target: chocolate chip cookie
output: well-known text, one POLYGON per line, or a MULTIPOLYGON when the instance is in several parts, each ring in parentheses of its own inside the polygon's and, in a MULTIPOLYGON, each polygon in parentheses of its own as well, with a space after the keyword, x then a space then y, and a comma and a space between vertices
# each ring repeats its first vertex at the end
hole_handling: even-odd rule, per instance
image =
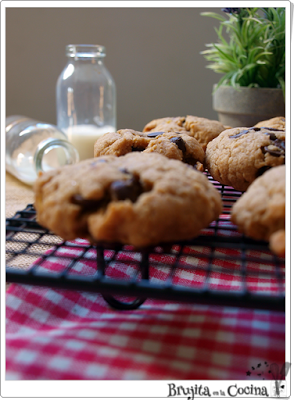
POLYGON ((159 153, 169 158, 179 160, 192 165, 197 164, 200 169, 204 161, 204 152, 198 141, 189 135, 173 132, 156 131, 156 132, 145 133, 129 129, 124 129, 116 132, 112 132, 102 135, 96 142, 94 146, 94 156, 97 157, 104 155, 108 155, 121 156, 131 152, 155 153, 159 153))
POLYGON ((188 115, 185 121, 185 127, 190 133, 193 137, 197 139, 204 150, 205 151, 209 142, 215 138, 222 132, 227 129, 227 128, 218 121, 200 117, 188 115))
POLYGON ((260 128, 262 127, 266 127, 278 129, 280 130, 285 129, 285 118, 283 117, 275 117, 268 120, 261 121, 257 124, 255 126, 260 128))
POLYGON ((272 168, 254 181, 248 189, 237 201, 232 208, 231 217, 232 222, 238 227, 239 231, 252 238, 258 240, 270 241, 270 247, 278 255, 283 256, 285 252, 285 165, 272 168))
POLYGON ((34 186, 37 217, 38 222, 66 240, 71 240, 79 237, 87 239, 92 242, 119 242, 141 247, 167 242, 192 238, 198 235, 200 230, 219 217, 222 207, 220 194, 209 181, 207 177, 192 167, 177 160, 172 160, 156 153, 130 153, 121 157, 103 156, 87 160, 44 173, 37 179, 34 186))
POLYGON ((272 128, 263 128, 253 127, 249 128, 243 127, 239 127, 226 130, 208 144, 206 151, 205 165, 214 179, 225 185, 231 186, 237 190, 245 192, 251 183, 268 169, 285 163, 285 131, 272 128))
POLYGON ((162 130, 168 132, 179 132, 188 134, 187 130, 186 130, 184 125, 185 123, 185 117, 177 116, 179 117, 167 117, 155 119, 146 124, 144 128, 143 127, 143 132, 152 132, 158 130, 162 130))
POLYGON ((227 128, 218 121, 212 120, 205 118, 194 116, 188 115, 185 117, 167 117, 154 120, 145 125, 142 132, 151 132, 159 130, 176 132, 185 133, 195 138, 199 142, 205 152, 208 143, 217 136, 223 131, 227 128))

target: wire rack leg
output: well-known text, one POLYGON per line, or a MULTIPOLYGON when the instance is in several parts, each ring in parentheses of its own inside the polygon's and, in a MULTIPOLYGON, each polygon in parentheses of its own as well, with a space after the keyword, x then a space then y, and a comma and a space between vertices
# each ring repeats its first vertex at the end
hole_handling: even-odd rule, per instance
MULTIPOLYGON (((126 302, 119 300, 116 298, 110 295, 101 295, 104 299, 112 308, 120 310, 133 310, 138 308, 147 300, 144 298, 137 298, 134 300, 130 302, 126 302)), ((141 255, 141 261, 140 265, 142 277, 142 279, 149 279, 149 256, 148 252, 142 252, 141 255)), ((104 267, 102 271, 104 275, 105 272, 105 260, 104 263, 104 267)), ((99 251, 97 248, 97 256, 99 251)), ((98 258, 101 258, 101 254, 100 252, 100 257, 98 258)))

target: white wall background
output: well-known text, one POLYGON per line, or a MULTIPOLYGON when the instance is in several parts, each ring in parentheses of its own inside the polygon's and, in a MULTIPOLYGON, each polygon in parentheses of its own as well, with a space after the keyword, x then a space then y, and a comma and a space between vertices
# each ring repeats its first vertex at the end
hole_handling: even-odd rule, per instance
POLYGON ((219 80, 220 76, 206 68, 207 62, 200 53, 205 48, 205 44, 217 40, 214 27, 219 25, 216 20, 199 15, 203 11, 217 11, 221 13, 221 9, 200 8, 38 8, 7 8, 6 9, 6 115, 20 114, 51 123, 56 123, 55 87, 57 79, 66 63, 65 48, 66 44, 100 44, 106 47, 105 64, 115 79, 117 90, 117 129, 129 128, 141 130, 146 123, 155 118, 190 114, 217 120, 217 115, 212 109, 212 85, 219 80))

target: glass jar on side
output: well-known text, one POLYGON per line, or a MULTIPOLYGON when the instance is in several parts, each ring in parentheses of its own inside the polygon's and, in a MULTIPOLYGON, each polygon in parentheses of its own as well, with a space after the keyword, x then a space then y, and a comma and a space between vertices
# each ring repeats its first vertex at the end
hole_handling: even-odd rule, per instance
POLYGON ((81 160, 94 157, 94 144, 98 137, 104 133, 116 131, 116 89, 114 80, 104 64, 105 50, 105 46, 84 44, 76 45, 66 45, 67 64, 57 80, 56 89, 57 127, 67 135, 68 139, 77 149, 81 160))
POLYGON ((18 179, 27 184, 33 185, 40 171, 45 172, 66 165, 75 163, 79 161, 79 155, 76 149, 68 140, 65 134, 59 130, 56 126, 18 115, 6 117, 6 170, 18 179))

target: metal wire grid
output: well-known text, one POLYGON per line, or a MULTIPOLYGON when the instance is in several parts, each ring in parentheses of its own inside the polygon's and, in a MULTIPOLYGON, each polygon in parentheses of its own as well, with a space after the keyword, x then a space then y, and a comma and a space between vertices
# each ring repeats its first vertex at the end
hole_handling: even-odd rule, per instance
POLYGON ((15 216, 6 220, 6 272, 7 282, 53 287, 57 288, 101 293, 108 304, 117 309, 133 309, 138 307, 147 299, 157 299, 204 304, 224 305, 285 311, 285 260, 272 255, 266 242, 252 240, 239 233, 229 219, 231 207, 242 194, 229 187, 222 185, 208 177, 221 194, 224 207, 220 218, 202 231, 200 236, 191 240, 139 249, 124 245, 101 243, 90 245, 86 240, 65 241, 38 225, 33 205, 28 205, 24 210, 17 212, 15 216))

